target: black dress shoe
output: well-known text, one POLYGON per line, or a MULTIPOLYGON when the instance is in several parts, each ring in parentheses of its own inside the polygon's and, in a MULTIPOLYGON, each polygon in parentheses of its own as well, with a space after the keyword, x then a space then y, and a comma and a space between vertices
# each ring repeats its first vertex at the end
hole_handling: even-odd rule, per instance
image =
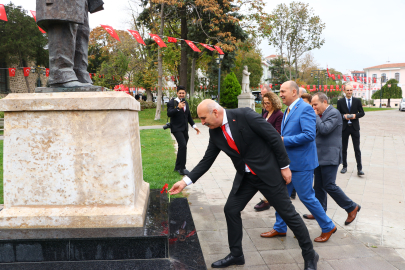
POLYGON ((342 175, 343 174, 347 172, 347 167, 343 167, 341 171, 342 175))
POLYGON ((304 270, 317 270, 317 263, 319 260, 319 256, 315 251, 315 255, 313 259, 311 260, 305 261, 305 263, 304 270))
POLYGON ((359 175, 357 176, 361 176, 366 174, 361 170, 359 170, 357 174, 359 175))
POLYGON ((253 207, 257 211, 262 211, 270 209, 271 206, 269 202, 267 200, 267 202, 261 199, 260 199, 261 201, 253 207))
POLYGON ((294 188, 293 190, 290 197, 292 199, 296 199, 296 191, 294 188))
POLYGON ((225 258, 212 263, 211 267, 214 268, 225 268, 232 265, 243 265, 245 264, 244 255, 237 257, 235 257, 230 254, 225 257, 225 258))

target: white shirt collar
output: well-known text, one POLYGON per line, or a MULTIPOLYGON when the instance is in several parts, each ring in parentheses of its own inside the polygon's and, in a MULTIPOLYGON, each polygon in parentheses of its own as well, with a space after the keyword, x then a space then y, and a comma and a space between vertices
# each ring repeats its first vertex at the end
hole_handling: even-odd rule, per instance
POLYGON ((222 125, 224 125, 228 123, 227 114, 226 115, 226 111, 224 108, 224 112, 222 125))
POLYGON ((180 99, 178 97, 174 99, 176 100, 176 101, 180 103, 180 99))
POLYGON ((353 96, 350 97, 352 98, 347 99, 349 98, 345 97, 346 101, 348 100, 352 101, 353 96))

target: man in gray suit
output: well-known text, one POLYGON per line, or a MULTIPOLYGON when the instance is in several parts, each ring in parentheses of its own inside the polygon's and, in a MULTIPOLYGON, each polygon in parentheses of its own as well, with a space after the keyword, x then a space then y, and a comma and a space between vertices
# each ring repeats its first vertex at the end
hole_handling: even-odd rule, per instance
POLYGON ((78 87, 91 86, 92 81, 87 70, 88 64, 88 46, 90 30, 89 27, 88 12, 92 13, 103 10, 103 0, 36 0, 37 20, 37 24, 48 33, 49 49, 50 71, 49 83, 51 87, 78 87))
MULTIPOLYGON (((356 218, 357 214, 360 210, 361 206, 353 202, 336 184, 336 177, 339 165, 342 163, 342 117, 338 110, 328 104, 328 97, 323 93, 317 93, 313 96, 311 104, 317 115, 316 124, 316 142, 319 166, 314 171, 315 178, 314 185, 315 195, 326 212, 327 208, 327 194, 329 194, 341 208, 345 209, 348 214, 345 225, 350 224, 356 218)), ((309 219, 314 219, 313 215, 303 214, 304 218, 309 219)))

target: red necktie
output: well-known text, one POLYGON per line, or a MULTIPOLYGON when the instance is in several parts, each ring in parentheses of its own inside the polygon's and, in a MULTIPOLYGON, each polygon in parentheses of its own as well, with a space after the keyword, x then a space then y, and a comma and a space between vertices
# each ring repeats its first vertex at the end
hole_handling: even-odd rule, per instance
MULTIPOLYGON (((240 154, 240 153, 234 141, 226 131, 225 126, 226 125, 222 125, 221 128, 226 138, 228 144, 233 150, 237 151, 238 154, 240 154)), ((246 165, 250 171, 253 175, 256 175, 250 168, 247 164, 246 165)))

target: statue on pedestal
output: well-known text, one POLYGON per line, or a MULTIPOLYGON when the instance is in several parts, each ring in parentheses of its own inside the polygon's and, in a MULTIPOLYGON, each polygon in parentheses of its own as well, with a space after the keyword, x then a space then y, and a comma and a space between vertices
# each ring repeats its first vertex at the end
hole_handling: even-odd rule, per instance
POLYGON ((100 0, 36 0, 37 18, 37 24, 48 33, 49 45, 49 56, 50 72, 49 83, 51 88, 81 88, 92 87, 92 81, 87 70, 88 64, 88 46, 90 30, 88 16, 88 12, 93 13, 103 10, 104 1, 100 0))
POLYGON ((249 77, 251 73, 248 72, 248 67, 246 66, 244 66, 242 81, 242 93, 248 93, 250 92, 249 85, 250 84, 249 77))

